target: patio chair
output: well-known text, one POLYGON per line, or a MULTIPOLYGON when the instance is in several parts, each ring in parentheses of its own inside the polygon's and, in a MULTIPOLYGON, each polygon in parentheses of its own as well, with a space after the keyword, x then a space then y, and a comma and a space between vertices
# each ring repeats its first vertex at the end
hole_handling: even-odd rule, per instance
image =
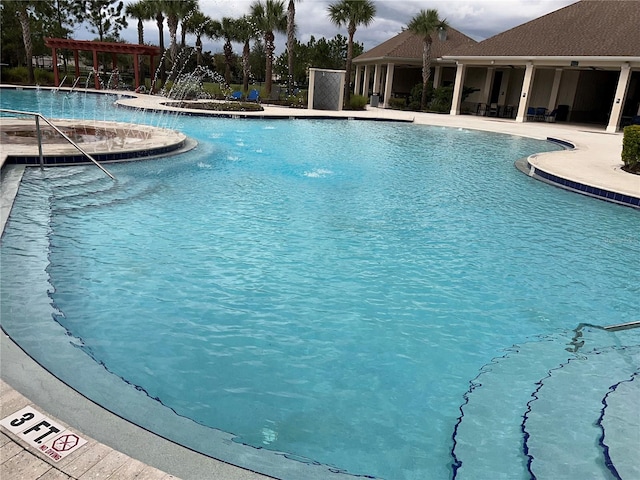
POLYGON ((535 110, 535 118, 533 118, 537 121, 544 121, 547 113, 547 109, 544 107, 537 107, 535 110))
POLYGON ((545 114, 545 121, 551 123, 555 123, 556 121, 557 109, 553 109, 550 113, 545 114))
POLYGON ((241 91, 235 91, 231 94, 230 98, 231 100, 235 100, 239 101, 243 99, 243 95, 241 91))
POLYGON ((259 93, 260 92, 256 89, 252 89, 249 93, 246 98, 247 101, 259 103, 260 98, 259 93))
POLYGON ((491 103, 487 111, 487 116, 493 116, 495 117, 499 116, 499 107, 497 103, 491 103))
POLYGON ((526 118, 529 122, 529 120, 534 120, 536 111, 534 107, 528 107, 527 109, 526 118))

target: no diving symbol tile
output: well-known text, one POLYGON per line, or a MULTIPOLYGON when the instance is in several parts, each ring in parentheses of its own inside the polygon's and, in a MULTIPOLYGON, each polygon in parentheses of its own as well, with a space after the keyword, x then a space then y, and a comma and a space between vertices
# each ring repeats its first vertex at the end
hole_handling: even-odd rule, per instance
POLYGON ((54 439, 39 447, 38 447, 40 451, 47 455, 55 461, 59 461, 60 460, 74 451, 78 448, 87 443, 87 440, 81 438, 75 434, 65 432, 54 439))
POLYGON ((26 442, 57 462, 86 443, 86 440, 67 430, 61 425, 55 422, 34 409, 28 406, 0 420, 0 424, 16 437, 26 442))
POLYGON ((65 434, 67 435, 62 435, 54 440, 51 448, 59 452, 64 452, 72 449, 79 444, 80 439, 77 435, 73 434, 65 434))

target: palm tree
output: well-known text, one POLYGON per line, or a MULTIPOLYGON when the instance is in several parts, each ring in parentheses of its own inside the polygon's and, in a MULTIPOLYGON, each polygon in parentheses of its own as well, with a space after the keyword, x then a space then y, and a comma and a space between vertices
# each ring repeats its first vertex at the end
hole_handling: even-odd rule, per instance
MULTIPOLYGON (((160 62, 158 66, 158 70, 160 74, 160 80, 163 85, 166 80, 165 57, 164 30, 164 14, 162 8, 163 7, 162 3, 154 0, 142 0, 147 3, 150 13, 151 19, 155 19, 158 30, 158 43, 161 53, 160 62)), ((152 85, 152 89, 156 86, 152 85)))
POLYGON ((422 10, 415 16, 411 20, 407 26, 408 30, 422 38, 423 42, 423 65, 422 72, 423 84, 421 100, 421 110, 426 109, 427 89, 427 85, 430 78, 431 64, 431 48, 433 41, 432 35, 448 28, 447 20, 440 19, 437 10, 433 9, 422 10))
POLYGON ((171 0, 163 0, 161 9, 166 16, 170 39, 170 45, 169 49, 170 53, 170 58, 174 67, 177 60, 178 43, 177 42, 177 32, 180 20, 192 12, 197 6, 197 0, 183 0, 179 1, 171 0))
POLYGON ((202 41, 201 39, 202 35, 212 38, 217 38, 216 27, 220 23, 214 21, 209 17, 200 11, 198 9, 183 22, 183 31, 186 33, 193 33, 196 37, 195 46, 196 44, 196 62, 199 67, 202 63, 202 41))
POLYGON ((265 85, 266 95, 271 95, 272 81, 273 57, 275 48, 274 39, 274 31, 285 34, 287 25, 287 19, 285 13, 283 0, 266 0, 263 2, 260 0, 252 4, 251 9, 252 16, 258 28, 264 34, 266 66, 266 80, 265 85))
POLYGON ((288 94, 291 95, 293 91, 294 61, 295 28, 295 5, 296 1, 302 1, 300 0, 289 0, 287 12, 287 41, 288 63, 288 94))
POLYGON ((147 0, 140 0, 134 3, 128 4, 125 11, 127 15, 137 19, 137 23, 138 43, 142 45, 144 42, 144 32, 143 23, 144 21, 153 19, 153 13, 150 2, 147 0))
POLYGON ((221 28, 219 32, 219 37, 226 39, 223 48, 225 63, 225 81, 227 85, 231 85, 231 67, 233 63, 233 50, 232 41, 235 41, 237 36, 236 27, 236 20, 228 17, 224 17, 221 22, 221 28))
POLYGON ((236 41, 243 43, 242 65, 243 73, 243 92, 246 94, 248 90, 250 71, 250 40, 257 38, 258 34, 254 25, 249 16, 244 16, 236 20, 236 41))
POLYGON ((376 12, 376 8, 372 0, 341 0, 336 3, 332 4, 328 7, 329 17, 332 22, 338 27, 347 26, 348 38, 346 68, 347 82, 345 96, 345 103, 349 105, 351 91, 350 87, 353 50, 353 39, 357 26, 361 25, 368 26, 374 19, 376 12))
MULTIPOLYGON (((20 2, 15 2, 17 9, 19 23, 20 23, 22 32, 23 42, 25 49, 26 62, 28 74, 28 80, 29 84, 35 84, 35 75, 33 65, 33 46, 30 22, 31 22, 30 15, 28 10, 34 6, 31 2, 19 1, 20 2)), ((53 61, 57 61, 55 58, 53 61)))

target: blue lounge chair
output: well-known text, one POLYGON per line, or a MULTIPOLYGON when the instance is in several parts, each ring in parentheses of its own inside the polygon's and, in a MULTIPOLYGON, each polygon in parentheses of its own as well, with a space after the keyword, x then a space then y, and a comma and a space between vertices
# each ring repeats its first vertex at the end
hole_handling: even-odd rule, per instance
POLYGON ((231 96, 230 98, 233 100, 238 100, 238 101, 242 100, 243 96, 242 92, 240 91, 234 91, 231 96))
POLYGON ((260 98, 259 95, 259 91, 255 89, 252 89, 246 98, 247 101, 255 102, 258 103, 260 98))
POLYGON ((536 111, 534 107, 528 107, 526 115, 527 120, 534 120, 535 118, 535 113, 536 111))
POLYGON ((537 107, 535 110, 535 120, 538 121, 544 121, 547 113, 547 109, 544 107, 537 107))

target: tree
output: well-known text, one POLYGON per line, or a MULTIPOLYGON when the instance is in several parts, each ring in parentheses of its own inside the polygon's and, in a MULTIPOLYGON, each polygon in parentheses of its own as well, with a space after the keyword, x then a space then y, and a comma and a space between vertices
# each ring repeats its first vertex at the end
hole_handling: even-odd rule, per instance
POLYGON ((237 20, 236 27, 236 40, 243 43, 242 65, 243 77, 243 90, 246 94, 248 91, 249 77, 251 72, 250 63, 250 41, 257 38, 258 34, 253 24, 248 16, 243 16, 237 20))
POLYGON ((275 38, 274 32, 286 33, 287 19, 284 10, 284 0, 265 0, 265 2, 259 1, 252 4, 251 8, 252 16, 258 28, 264 34, 264 45, 266 54, 265 58, 266 62, 265 73, 265 88, 267 97, 271 94, 273 61, 275 46, 274 42, 275 38))
POLYGON ((332 22, 339 27, 346 26, 348 34, 346 69, 347 82, 345 96, 345 103, 349 105, 351 91, 350 87, 353 52, 353 39, 358 25, 368 26, 374 19, 376 12, 376 8, 374 4, 371 0, 340 0, 339 2, 332 4, 328 7, 329 17, 332 22))
POLYGON ((430 78, 431 62, 431 48, 433 41, 432 35, 442 30, 446 30, 448 26, 445 20, 440 19, 437 10, 433 9, 422 10, 415 16, 411 20, 407 26, 408 30, 422 38, 423 42, 423 62, 422 73, 423 85, 421 99, 421 108, 423 111, 426 107, 427 95, 427 85, 430 78))
POLYGON ((257 81, 264 81, 264 76, 266 69, 266 50, 261 40, 257 38, 254 42, 251 48, 249 59, 251 71, 255 77, 257 81))
MULTIPOLYGON (((162 8, 163 6, 161 2, 150 0, 144 0, 149 3, 149 7, 151 12, 152 18, 155 19, 158 30, 158 41, 161 54, 160 61, 158 67, 160 74, 160 80, 163 85, 166 80, 165 55, 164 32, 164 14, 162 8)), ((152 85, 151 88, 154 89, 156 85, 152 85)))
POLYGON ((137 19, 138 44, 144 44, 144 33, 143 22, 146 20, 152 20, 154 17, 154 13, 152 9, 152 6, 148 0, 138 0, 137 2, 128 4, 125 11, 127 15, 137 19))
MULTIPOLYGON (((74 7, 73 0, 54 0, 53 7, 53 13, 54 19, 49 33, 51 37, 58 38, 68 38, 69 33, 72 33, 75 22, 74 7)), ((70 50, 63 49, 61 53, 62 53, 65 74, 67 71, 67 58, 70 50)))
POLYGON ((183 22, 183 31, 194 34, 196 37, 195 46, 196 44, 196 62, 197 66, 201 66, 203 61, 202 52, 202 42, 201 37, 204 35, 210 38, 217 38, 217 31, 218 29, 216 25, 220 25, 219 22, 215 22, 209 17, 200 11, 196 11, 183 22))
POLYGON ((0 5, 0 61, 3 63, 12 67, 24 64, 25 60, 25 51, 20 22, 17 15, 17 7, 16 2, 4 1, 0 5))
POLYGON ((90 31, 98 36, 99 40, 104 41, 105 36, 111 36, 115 38, 119 38, 119 32, 127 26, 127 21, 123 11, 124 5, 122 0, 82 0, 83 10, 80 15, 90 26, 90 31))
POLYGON ((197 8, 197 0, 182 0, 178 1, 172 0, 163 0, 161 4, 162 11, 166 16, 170 40, 169 55, 173 66, 172 70, 175 70, 177 59, 178 48, 177 37, 177 32, 180 20, 197 8))
POLYGON ((287 12, 287 43, 288 65, 288 79, 287 84, 288 94, 292 94, 293 90, 294 62, 295 28, 295 5, 296 1, 302 1, 300 0, 289 0, 287 12))
MULTIPOLYGON (((21 64, 23 60, 27 68, 28 76, 28 83, 35 84, 35 73, 33 63, 34 50, 37 46, 41 50, 44 48, 43 39, 44 34, 52 31, 54 24, 52 18, 54 13, 49 3, 36 0, 3 0, 1 5, 2 17, 2 26, 6 28, 9 24, 5 20, 9 18, 17 20, 20 27, 21 39, 10 40, 8 44, 12 43, 17 46, 22 42, 24 57, 21 55, 16 55, 16 60, 21 64), (34 39, 37 41, 34 46, 34 39)), ((2 29, 3 49, 3 56, 5 56, 6 45, 3 40, 7 40, 5 28, 2 29)))
POLYGON ((227 85, 231 84, 231 71, 234 60, 232 41, 235 41, 238 35, 236 30, 237 22, 233 19, 228 17, 224 17, 219 25, 220 25, 218 36, 224 38, 225 42, 223 46, 223 51, 225 59, 225 81, 227 85))
POLYGON ((35 77, 32 58, 33 58, 33 46, 31 34, 30 18, 29 9, 34 7, 33 2, 21 1, 16 2, 18 17, 21 27, 28 72, 28 80, 29 84, 35 84, 35 77))

